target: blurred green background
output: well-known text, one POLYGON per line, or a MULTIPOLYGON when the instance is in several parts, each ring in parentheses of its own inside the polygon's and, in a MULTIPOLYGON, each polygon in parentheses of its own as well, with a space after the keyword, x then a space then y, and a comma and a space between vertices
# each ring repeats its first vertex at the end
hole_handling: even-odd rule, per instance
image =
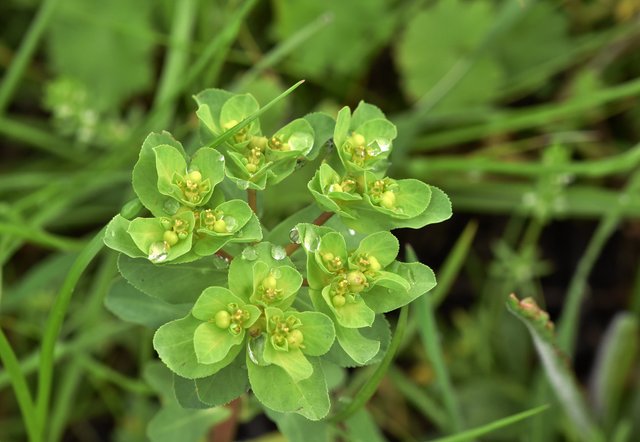
MULTIPOLYGON (((164 0, 3 0, 0 4, 0 267, 2 274, 0 322, 30 383, 35 381, 43 323, 77 252, 131 197, 130 174, 143 138, 151 131, 168 130, 191 147, 197 147, 197 123, 192 95, 209 86, 254 94, 263 105, 301 78, 307 82, 263 117, 267 133, 289 119, 319 110, 331 113, 362 100, 378 105, 398 127, 391 173, 396 177, 415 177, 442 188, 452 199, 455 217, 441 226, 395 232, 403 244, 411 244, 419 258, 436 270, 440 283, 429 299, 436 315, 439 338, 424 320, 424 304, 414 306, 401 352, 369 406, 362 439, 416 441, 479 426, 546 402, 553 408, 538 416, 478 439, 490 441, 528 441, 583 440, 570 408, 557 400, 558 388, 549 387, 526 328, 504 308, 508 293, 534 297, 556 323, 558 345, 574 368, 589 410, 609 441, 633 441, 640 437, 640 362, 637 356, 640 292, 640 0, 424 0, 250 0, 246 1, 164 0)), ((103 250, 78 285, 58 343, 49 441, 146 441, 146 425, 158 408, 153 379, 152 329, 123 322, 106 309, 103 301, 117 272, 114 253, 103 250)), ((305 186, 315 169, 309 166, 263 196, 268 227, 311 201, 305 186)), ((6 370, 0 370, 0 441, 21 441, 27 437, 6 370)), ((251 401, 242 411, 239 437, 257 440, 283 440, 251 401)), ((203 438, 208 426, 195 423, 183 441, 203 438)), ((369 372, 353 371, 351 380, 356 386, 369 372)))

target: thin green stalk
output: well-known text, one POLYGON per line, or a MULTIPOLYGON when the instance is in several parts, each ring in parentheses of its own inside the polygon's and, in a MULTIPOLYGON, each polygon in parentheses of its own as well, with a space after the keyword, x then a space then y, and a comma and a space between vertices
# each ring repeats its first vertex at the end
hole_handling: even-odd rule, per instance
POLYGON ((375 370, 360 389, 352 400, 342 409, 329 419, 332 422, 337 424, 347 419, 363 407, 366 403, 374 394, 380 382, 387 371, 402 341, 407 324, 408 312, 408 306, 404 305, 401 309, 394 335, 392 339, 386 354, 375 370))
POLYGON ((68 418, 75 405, 74 400, 80 382, 84 380, 83 373, 83 368, 79 360, 74 359, 64 366, 64 372, 57 383, 57 387, 53 409, 51 416, 47 440, 50 442, 55 442, 60 440, 63 434, 68 418))
POLYGON ((154 393, 149 386, 143 382, 127 377, 107 366, 89 357, 81 357, 79 360, 81 365, 92 375, 97 379, 105 380, 119 387, 124 390, 140 395, 142 394, 146 395, 154 393))
POLYGON ((86 156, 80 152, 75 151, 69 148, 69 142, 61 139, 54 134, 40 129, 35 125, 13 119, 0 116, 0 134, 30 146, 64 159, 69 160, 75 163, 81 163, 86 161, 86 156))
POLYGON ((433 440, 430 442, 461 442, 474 440, 476 438, 526 419, 547 410, 550 405, 543 405, 508 417, 500 419, 483 426, 477 427, 459 434, 433 440))
POLYGON ((21 370, 21 367, 12 348, 3 331, 0 328, 0 358, 12 384, 30 441, 34 442, 38 440, 39 429, 35 413, 35 407, 24 375, 21 370))
POLYGON ((457 432, 462 430, 463 426, 462 421, 462 416, 458 402, 453 389, 440 345, 439 336, 434 313, 433 301, 430 294, 427 293, 415 301, 418 314, 418 321, 422 325, 419 330, 425 350, 434 370, 437 384, 442 395, 442 399, 449 418, 449 430, 457 432))
POLYGON ((155 122, 160 127, 166 127, 173 116, 174 106, 170 103, 174 100, 176 96, 173 92, 184 76, 189 54, 188 48, 193 29, 193 25, 196 15, 198 0, 182 0, 184 1, 174 3, 175 8, 170 39, 171 45, 165 60, 159 85, 154 100, 153 107, 162 109, 159 113, 155 122))
POLYGON ((292 52, 325 27, 332 22, 333 18, 332 14, 327 13, 320 16, 315 20, 300 29, 265 55, 239 78, 231 88, 233 90, 241 91, 265 71, 276 65, 292 52))
POLYGON ((430 148, 467 142, 486 137, 498 133, 503 133, 537 127, 571 117, 600 106, 636 95, 640 92, 640 79, 632 81, 597 92, 585 97, 580 97, 561 104, 555 103, 548 105, 543 105, 524 111, 517 111, 510 114, 503 114, 497 115, 486 122, 423 137, 415 142, 416 150, 425 150, 430 148))
POLYGON ((51 393, 54 364, 54 353, 57 339, 75 287, 84 271, 104 246, 103 238, 106 227, 104 227, 94 237, 81 252, 69 271, 54 303, 46 325, 41 346, 41 355, 38 382, 38 391, 36 403, 36 419, 40 432, 37 436, 37 441, 42 441, 46 433, 45 429, 49 407, 49 401, 51 393))
POLYGON ((426 394, 425 390, 420 388, 413 382, 406 377, 401 371, 394 367, 391 367, 388 374, 390 379, 398 390, 407 400, 439 429, 444 432, 446 426, 447 416, 442 410, 442 406, 426 394))
POLYGON ((85 242, 52 234, 40 229, 25 225, 20 225, 0 222, 0 234, 12 235, 22 239, 29 243, 35 244, 56 250, 65 251, 78 251, 85 242))
POLYGON ((22 40, 21 45, 0 84, 0 116, 4 114, 9 104, 17 85, 34 53, 41 37, 55 9, 58 0, 44 0, 39 9, 27 32, 26 36, 22 40))
POLYGON ((569 355, 572 355, 579 321, 579 311, 587 291, 587 281, 592 269, 604 246, 619 224, 623 209, 640 190, 640 172, 636 172, 630 179, 624 191, 620 194, 617 205, 608 208, 608 211, 602 219, 599 224, 578 264, 569 286, 566 299, 559 322, 558 333, 558 346, 569 355))

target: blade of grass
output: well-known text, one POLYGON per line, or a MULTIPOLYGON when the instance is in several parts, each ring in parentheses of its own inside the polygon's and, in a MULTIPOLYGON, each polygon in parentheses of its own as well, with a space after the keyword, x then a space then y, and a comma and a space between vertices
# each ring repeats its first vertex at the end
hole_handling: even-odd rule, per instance
POLYGON ((306 80, 300 80, 281 94, 272 100, 262 108, 250 115, 232 128, 228 130, 214 139, 210 146, 216 148, 225 142, 242 129, 268 110, 274 105, 290 94, 302 84, 306 80))
POLYGON ((430 292, 433 308, 437 308, 440 303, 444 300, 464 264, 466 258, 476 234, 478 226, 477 221, 470 221, 458 238, 452 248, 438 273, 438 285, 430 292))
POLYGON ((35 412, 35 407, 26 380, 25 376, 14 352, 2 329, 0 329, 0 358, 13 388, 26 428, 30 441, 34 442, 38 440, 39 430, 35 412))
POLYGON ((60 332, 65 315, 76 285, 84 271, 104 246, 103 238, 106 227, 103 227, 93 238, 80 253, 71 268, 55 300, 46 324, 41 345, 41 355, 38 380, 38 389, 36 403, 36 419, 40 432, 37 436, 37 440, 42 441, 46 432, 45 428, 47 421, 54 366, 54 355, 57 339, 60 332))
POLYGON ((579 262, 568 289, 565 303, 559 320, 558 335, 559 347, 569 355, 573 354, 579 319, 579 311, 587 291, 587 280, 604 246, 619 224, 623 210, 634 199, 640 190, 640 171, 632 175, 625 188, 619 195, 616 204, 607 207, 607 211, 600 222, 579 262))
POLYGON ((538 407, 507 417, 498 420, 483 426, 472 429, 459 434, 433 440, 430 442, 460 442, 473 440, 478 437, 483 436, 497 430, 508 426, 543 412, 549 408, 549 405, 543 405, 538 407))
POLYGON ((18 238, 25 240, 30 243, 56 250, 67 251, 76 251, 82 248, 85 242, 56 235, 47 232, 24 224, 20 225, 3 222, 0 222, 0 234, 12 235, 18 238))
POLYGON ((64 159, 69 160, 75 163, 81 163, 86 162, 86 156, 80 152, 76 152, 69 148, 69 142, 59 138, 54 134, 50 132, 42 130, 38 126, 10 118, 0 116, 0 134, 30 146, 64 159))
POLYGON ((640 93, 640 80, 636 79, 623 84, 611 87, 594 93, 586 97, 582 96, 568 101, 562 104, 555 103, 534 107, 530 107, 526 110, 502 114, 492 114, 490 121, 422 137, 414 143, 416 151, 447 145, 458 144, 477 140, 491 135, 539 127, 581 114, 589 110, 602 106, 606 104, 634 96, 640 93))
POLYGON ((390 367, 388 374, 390 379, 401 394, 415 407, 439 429, 443 432, 446 428, 447 416, 442 410, 442 406, 431 398, 427 393, 404 375, 401 371, 394 367, 390 367))
POLYGON ((0 117, 4 114, 11 100, 13 94, 25 70, 35 51, 45 29, 55 10, 58 0, 44 0, 30 26, 25 36, 22 40, 19 48, 12 62, 6 72, 0 84, 0 117))
MULTIPOLYGON (((439 341, 439 335, 436 323, 434 311, 434 304, 431 293, 426 293, 415 301, 420 333, 427 356, 433 366, 437 383, 449 418, 447 424, 449 431, 459 432, 463 429, 462 416, 458 401, 453 390, 448 371, 444 360, 444 356, 439 341)), ((407 262, 413 262, 417 261, 417 257, 413 249, 407 247, 407 262)))
POLYGON ((408 311, 408 306, 406 305, 400 309, 400 313, 394 334, 386 354, 370 376, 351 401, 329 419, 330 422, 339 423, 347 419, 365 405, 368 400, 372 397, 383 377, 386 373, 402 341, 407 323, 408 311))
POLYGON ((540 309, 532 299, 519 300, 512 294, 507 301, 507 307, 512 314, 525 324, 534 343, 545 372, 554 392, 575 429, 585 441, 600 441, 604 440, 592 417, 589 413, 588 408, 579 388, 574 375, 567 364, 567 360, 557 347, 553 330, 553 325, 549 320, 548 314, 540 309))
POLYGON ((170 39, 171 45, 167 54, 153 104, 153 108, 161 106, 161 110, 156 117, 156 122, 160 128, 167 127, 173 116, 176 96, 173 92, 181 78, 184 77, 189 55, 189 47, 196 13, 198 0, 185 0, 174 3, 173 19, 170 39))
POLYGON ((534 177, 551 173, 560 173, 568 175, 581 176, 592 178, 624 173, 634 169, 640 164, 640 143, 618 155, 596 160, 574 161, 561 164, 546 164, 542 162, 509 162, 483 157, 470 156, 464 157, 431 157, 427 159, 412 159, 406 169, 411 176, 428 176, 438 172, 458 172, 491 173, 513 176, 534 177))
POLYGON ((293 51, 299 47, 318 32, 323 29, 332 22, 333 18, 331 14, 327 13, 320 16, 315 20, 304 26, 291 36, 266 54, 237 80, 230 89, 240 91, 262 74, 266 70, 271 68, 280 62, 293 51))

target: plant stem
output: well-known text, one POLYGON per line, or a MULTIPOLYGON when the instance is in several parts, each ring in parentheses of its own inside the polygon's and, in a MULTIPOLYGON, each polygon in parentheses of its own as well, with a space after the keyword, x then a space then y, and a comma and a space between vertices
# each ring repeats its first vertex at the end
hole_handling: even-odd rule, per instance
POLYGON ((35 413, 35 407, 23 372, 14 352, 3 331, 0 328, 0 358, 11 381, 26 428, 27 432, 29 436, 29 440, 33 442, 37 440, 40 433, 35 413))
POLYGON ((253 212, 257 215, 257 191, 254 189, 248 189, 247 192, 247 198, 249 207, 251 208, 253 212))
MULTIPOLYGON (((318 216, 312 223, 315 225, 320 226, 327 222, 334 214, 334 212, 324 212, 318 216)), ((285 248, 286 253, 287 251, 287 256, 291 256, 300 246, 300 243, 290 243, 285 248)))
POLYGON ((228 253, 221 249, 214 253, 216 255, 230 262, 230 261, 234 259, 234 257, 228 253))
POLYGON ((35 440, 42 441, 46 433, 45 429, 51 392, 54 366, 54 352, 58 336, 75 287, 84 271, 104 246, 103 237, 106 229, 106 225, 94 237, 80 253, 68 273, 55 301, 48 319, 42 341, 38 383, 38 389, 35 418, 38 425, 39 432, 35 440))
POLYGON ((16 55, 6 72, 0 84, 0 115, 4 114, 8 106, 14 91, 28 64, 47 25, 55 9, 58 0, 45 0, 40 7, 26 34, 16 55))
POLYGON ((212 428, 209 434, 209 439, 213 442, 231 442, 234 440, 237 428, 241 405, 241 398, 238 397, 225 406, 232 411, 228 419, 212 428))

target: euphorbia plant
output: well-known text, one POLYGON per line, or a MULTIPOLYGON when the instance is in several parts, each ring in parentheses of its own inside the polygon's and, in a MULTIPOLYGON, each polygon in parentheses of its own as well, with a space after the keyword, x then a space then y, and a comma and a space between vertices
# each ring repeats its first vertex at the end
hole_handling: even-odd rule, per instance
POLYGON ((114 290, 125 288, 144 305, 145 323, 159 326, 152 342, 160 358, 174 374, 176 395, 180 402, 204 407, 225 404, 250 390, 266 408, 283 413, 298 413, 312 420, 326 419, 331 409, 327 373, 343 367, 355 367, 379 362, 387 352, 390 335, 385 313, 406 305, 435 286, 434 274, 425 264, 397 262, 399 243, 389 230, 401 227, 417 228, 447 219, 451 213, 449 201, 441 190, 414 179, 395 180, 385 174, 397 129, 376 106, 361 102, 353 112, 345 106, 335 119, 319 112, 294 120, 272 134, 262 132, 259 116, 262 111, 253 96, 210 89, 197 95, 200 145, 191 155, 167 132, 153 133, 145 140, 133 172, 133 188, 149 215, 130 220, 118 215, 109 223, 104 243, 121 253, 119 269, 130 285, 116 284, 114 290), (257 208, 258 192, 286 179, 307 163, 318 169, 308 185, 311 204, 269 232, 262 225, 257 208))

